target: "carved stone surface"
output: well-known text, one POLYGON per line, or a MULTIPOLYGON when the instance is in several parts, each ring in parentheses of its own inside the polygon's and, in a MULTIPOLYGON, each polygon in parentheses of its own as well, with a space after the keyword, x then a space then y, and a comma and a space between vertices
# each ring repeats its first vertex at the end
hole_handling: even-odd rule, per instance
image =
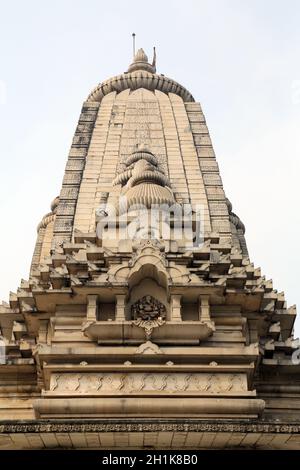
POLYGON ((141 299, 136 302, 132 307, 132 315, 135 320, 132 322, 134 325, 144 329, 145 331, 146 340, 150 339, 154 328, 162 326, 165 322, 166 313, 166 309, 164 305, 156 299, 149 295, 146 295, 141 299))
POLYGON ((145 341, 147 342, 143 343, 136 349, 135 354, 139 355, 156 354, 163 354, 163 351, 155 344, 150 341, 145 341))
POLYGON ((151 89, 148 83, 152 83, 153 77, 156 81, 156 89, 161 90, 166 93, 170 91, 179 95, 187 102, 194 101, 192 95, 183 87, 173 80, 161 75, 152 74, 146 71, 137 71, 135 72, 127 73, 125 81, 122 75, 112 78, 98 85, 87 98, 91 101, 101 101, 106 94, 116 90, 116 86, 121 90, 128 88, 134 89, 142 88, 151 89))
POLYGON ((152 372, 112 373, 95 373, 75 374, 71 373, 53 374, 50 381, 50 391, 56 394, 75 392, 79 394, 113 394, 119 390, 123 394, 141 393, 146 392, 152 393, 157 392, 171 393, 192 392, 202 394, 233 394, 247 391, 247 380, 245 375, 241 374, 234 374, 194 373, 164 373, 152 372))
POLYGON ((286 423, 269 423, 257 421, 255 423, 247 421, 239 422, 209 422, 195 419, 193 422, 177 418, 176 421, 168 419, 161 419, 160 422, 149 423, 141 419, 127 420, 123 418, 121 422, 108 422, 104 419, 100 419, 91 422, 87 420, 77 423, 65 423, 49 422, 45 423, 39 422, 28 423, 24 422, 0 424, 0 433, 43 432, 47 433, 52 432, 117 432, 153 432, 160 431, 169 432, 173 431, 208 432, 227 432, 244 433, 248 432, 253 433, 272 433, 276 434, 283 433, 290 433, 296 435, 300 434, 300 425, 297 423, 292 424, 286 423))
POLYGON ((146 340, 148 340, 151 338, 154 328, 157 328, 163 325, 166 322, 161 317, 155 318, 148 320, 144 320, 140 317, 135 320, 131 323, 134 325, 144 329, 145 333, 146 340))
POLYGON ((132 315, 134 319, 141 319, 147 321, 157 319, 159 318, 164 319, 166 315, 166 309, 164 305, 156 299, 149 295, 146 295, 136 302, 132 307, 132 315))

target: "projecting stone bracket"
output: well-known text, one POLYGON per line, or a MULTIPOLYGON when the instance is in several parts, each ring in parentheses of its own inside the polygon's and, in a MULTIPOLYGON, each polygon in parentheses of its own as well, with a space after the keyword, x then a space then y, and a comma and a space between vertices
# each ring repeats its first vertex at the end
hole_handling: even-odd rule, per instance
MULTIPOLYGON (((191 344, 197 344, 212 335, 215 330, 214 322, 210 321, 165 321, 155 329, 152 324, 151 340, 156 343, 191 344)), ((99 344, 139 344, 145 342, 145 332, 143 326, 132 321, 96 321, 91 323, 87 322, 83 327, 83 331, 86 336, 93 340, 97 340, 99 344)))
POLYGON ((134 354, 137 355, 145 355, 149 354, 154 355, 160 354, 158 355, 164 354, 162 350, 155 344, 150 341, 146 341, 146 342, 141 344, 136 350, 134 354))

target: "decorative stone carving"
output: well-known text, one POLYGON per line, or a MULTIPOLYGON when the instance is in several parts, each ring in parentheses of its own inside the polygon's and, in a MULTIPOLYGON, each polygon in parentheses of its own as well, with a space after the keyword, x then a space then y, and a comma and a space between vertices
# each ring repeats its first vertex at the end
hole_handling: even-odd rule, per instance
POLYGON ((160 302, 149 295, 142 298, 135 303, 132 307, 132 315, 134 319, 132 323, 134 325, 144 329, 145 331, 146 340, 149 340, 151 337, 153 329, 159 327, 165 323, 166 313, 166 309, 164 305, 160 302))
POLYGON ((300 425, 296 423, 289 424, 273 423, 259 421, 251 422, 214 422, 209 423, 205 422, 201 419, 193 420, 193 422, 187 423, 179 419, 175 422, 146 422, 141 418, 128 423, 120 420, 116 423, 108 422, 91 422, 88 418, 85 422, 75 423, 65 422, 63 423, 52 421, 45 423, 40 421, 34 422, 27 422, 21 421, 17 424, 8 422, 0 425, 0 432, 5 434, 12 433, 20 433, 24 432, 37 433, 41 432, 44 433, 63 432, 76 433, 91 432, 96 433, 103 432, 160 432, 189 432, 208 433, 222 432, 233 433, 263 433, 264 435, 277 433, 291 434, 296 437, 300 432, 300 425))
POLYGON ((158 239, 142 239, 137 241, 133 245, 133 253, 131 259, 118 264, 112 264, 107 273, 97 277, 97 282, 101 279, 111 282, 128 282, 130 286, 137 284, 143 278, 147 277, 147 270, 154 270, 154 276, 157 282, 168 290, 170 285, 180 283, 184 285, 199 285, 204 283, 196 274, 191 273, 187 267, 173 261, 167 263, 164 245, 158 239))
POLYGON ((55 390, 62 389, 69 392, 73 392, 79 390, 79 389, 81 385, 79 381, 81 377, 80 375, 76 374, 63 374, 54 376, 51 377, 51 384, 52 390, 55 390))
POLYGON ((156 328, 161 326, 166 322, 160 318, 162 317, 156 319, 150 320, 144 320, 141 318, 139 318, 131 323, 135 324, 133 325, 143 328, 145 331, 145 336, 148 341, 150 339, 154 328, 156 328))
POLYGON ((86 374, 80 378, 80 391, 81 389, 83 393, 86 393, 90 391, 97 391, 99 388, 101 384, 102 377, 101 376, 91 375, 86 374))
POLYGON ((114 180, 113 185, 122 185, 118 209, 122 215, 131 209, 137 210, 146 208, 149 209, 155 205, 159 205, 172 206, 175 202, 174 196, 170 186, 170 182, 162 169, 158 165, 158 158, 152 153, 142 144, 137 151, 134 152, 125 159, 124 166, 114 180))
POLYGON ((164 320, 166 313, 166 309, 164 305, 160 302, 151 296, 150 295, 146 295, 136 302, 132 307, 132 314, 134 319, 140 318, 144 320, 152 320, 160 317, 164 320))
POLYGON ((163 351, 155 344, 150 341, 146 341, 148 342, 143 343, 136 349, 135 354, 145 355, 148 354, 163 354, 163 351))
POLYGON ((133 72, 129 72, 109 79, 99 84, 89 95, 88 100, 94 102, 102 102, 103 97, 117 89, 121 92, 126 89, 135 90, 139 88, 144 88, 149 90, 153 90, 153 83, 155 83, 155 89, 161 91, 166 94, 170 92, 182 97, 185 102, 191 102, 195 101, 189 91, 175 81, 162 75, 149 72, 145 70, 138 70, 133 72))
POLYGON ((158 283, 168 289, 168 282, 169 276, 166 267, 165 248, 159 240, 155 239, 148 239, 146 240, 140 240, 133 245, 133 249, 134 251, 131 259, 128 263, 131 269, 128 275, 128 281, 130 285, 136 285, 143 277, 153 277, 153 274, 158 283))
POLYGON ((92 373, 74 374, 70 373, 54 374, 51 376, 50 387, 50 391, 56 394, 72 392, 78 394, 112 394, 118 391, 129 394, 140 392, 164 392, 169 393, 184 392, 191 392, 203 394, 227 394, 247 392, 247 379, 245 374, 212 373, 186 373, 176 372, 172 373, 146 372, 118 373, 113 372, 103 373, 92 373))

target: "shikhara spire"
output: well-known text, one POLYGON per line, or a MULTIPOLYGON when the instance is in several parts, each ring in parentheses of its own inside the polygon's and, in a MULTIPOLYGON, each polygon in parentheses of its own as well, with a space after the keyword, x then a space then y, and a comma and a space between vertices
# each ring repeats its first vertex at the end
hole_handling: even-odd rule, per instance
POLYGON ((70 150, 60 193, 40 222, 30 275, 0 308, 0 332, 6 351, 0 362, 0 388, 2 395, 0 442, 7 448, 23 447, 29 443, 33 448, 70 445, 74 447, 117 448, 127 446, 142 448, 150 442, 154 448, 169 448, 177 439, 181 448, 250 447, 270 446, 284 448, 300 448, 300 400, 299 343, 293 337, 295 307, 288 307, 284 298, 250 261, 245 240, 245 228, 226 197, 205 118, 200 105, 185 88, 173 80, 156 73, 156 52, 151 64, 143 49, 138 49, 127 72, 100 83, 89 95, 83 105, 70 150), (62 440, 61 424, 66 437, 62 440))

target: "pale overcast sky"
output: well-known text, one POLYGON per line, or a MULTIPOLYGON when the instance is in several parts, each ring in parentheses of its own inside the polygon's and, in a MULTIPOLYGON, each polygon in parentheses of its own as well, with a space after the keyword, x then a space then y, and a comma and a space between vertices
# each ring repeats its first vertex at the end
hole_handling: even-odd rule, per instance
MULTIPOLYGON (((15 292, 21 278, 27 278, 36 236, 36 227, 42 216, 48 211, 51 200, 59 193, 68 152, 83 101, 97 83, 126 70, 132 58, 131 32, 137 33, 137 47, 143 47, 151 57, 152 45, 157 46, 157 67, 159 72, 171 77, 186 87, 202 105, 213 141, 226 193, 232 202, 234 210, 246 225, 246 236, 251 259, 267 278, 273 278, 275 288, 285 292, 288 305, 299 304, 299 219, 300 157, 300 2, 296 0, 150 0, 115 0, 111 2, 98 0, 9 0, 0 0, 0 29, 1 42, 0 95, 1 171, 0 200, 1 227, 0 236, 0 299, 7 300, 10 289, 15 292)), ((295 335, 300 336, 300 323, 298 319, 295 335)))

